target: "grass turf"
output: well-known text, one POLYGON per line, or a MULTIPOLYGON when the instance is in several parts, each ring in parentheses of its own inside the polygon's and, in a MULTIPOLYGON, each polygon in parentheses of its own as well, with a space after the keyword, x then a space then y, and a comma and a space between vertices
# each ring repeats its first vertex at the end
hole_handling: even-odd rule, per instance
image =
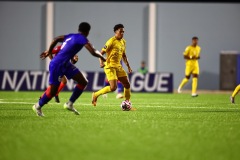
POLYGON ((144 160, 148 159, 155 160, 164 159, 175 160, 210 160, 214 159, 223 160, 238 160, 240 157, 240 104, 233 105, 229 103, 229 94, 202 94, 196 98, 191 98, 189 94, 166 94, 132 93, 132 104, 139 110, 135 111, 121 111, 120 106, 121 100, 116 99, 113 93, 109 94, 107 99, 99 98, 97 107, 95 108, 90 105, 91 99, 91 93, 84 93, 80 99, 76 102, 75 107, 80 111, 81 115, 77 116, 70 112, 63 109, 63 104, 72 93, 63 91, 60 95, 61 104, 56 104, 53 100, 42 109, 46 117, 42 118, 35 115, 31 108, 34 103, 37 102, 40 92, 6 92, 0 91, 0 159, 3 160, 55 160, 64 159, 68 160, 72 159, 93 160, 144 160))

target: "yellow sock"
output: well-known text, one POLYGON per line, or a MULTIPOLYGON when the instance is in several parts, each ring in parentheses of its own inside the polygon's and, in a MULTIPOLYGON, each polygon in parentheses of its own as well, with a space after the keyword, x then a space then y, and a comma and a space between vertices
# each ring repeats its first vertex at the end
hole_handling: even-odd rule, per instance
POLYGON ((238 85, 235 89, 233 93, 232 92, 232 97, 235 97, 236 95, 240 90, 240 85, 238 85))
POLYGON ((198 82, 198 78, 194 77, 192 80, 192 94, 196 94, 198 82))
POLYGON ((110 86, 107 86, 103 88, 96 92, 95 93, 96 98, 97 97, 101 95, 106 93, 111 92, 110 86))
POLYGON ((180 89, 184 87, 184 86, 188 81, 188 79, 186 78, 184 78, 179 86, 180 89))
POLYGON ((124 88, 124 96, 126 100, 130 100, 131 93, 130 88, 128 89, 124 88))

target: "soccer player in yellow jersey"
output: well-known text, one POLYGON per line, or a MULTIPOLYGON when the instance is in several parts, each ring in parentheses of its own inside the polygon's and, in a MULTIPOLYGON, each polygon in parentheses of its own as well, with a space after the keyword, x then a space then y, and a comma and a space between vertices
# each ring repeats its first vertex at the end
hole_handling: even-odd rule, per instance
POLYGON ((235 97, 238 93, 240 90, 240 83, 235 89, 230 98, 231 103, 233 103, 234 105, 235 101, 235 97))
POLYGON ((126 100, 126 101, 130 101, 130 94, 131 96, 130 88, 130 84, 127 75, 120 62, 122 60, 126 65, 128 69, 128 72, 131 74, 132 70, 129 64, 126 54, 126 42, 123 38, 124 34, 124 27, 122 24, 118 24, 114 26, 114 31, 115 35, 107 41, 104 47, 101 52, 103 56, 106 52, 107 59, 105 63, 104 64, 102 60, 100 60, 100 65, 103 69, 104 66, 104 71, 109 82, 110 86, 107 86, 96 92, 93 92, 92 97, 92 103, 95 107, 97 103, 97 98, 101 95, 106 93, 115 91, 117 88, 117 82, 118 80, 123 84, 124 88, 124 96, 126 100))
POLYGON ((178 88, 178 93, 181 93, 181 90, 184 86, 189 80, 191 75, 193 76, 192 81, 192 97, 197 97, 198 95, 196 91, 197 91, 198 78, 199 72, 199 67, 198 60, 200 59, 200 55, 201 49, 199 45, 198 47, 198 37, 193 37, 192 40, 192 44, 186 47, 186 48, 183 54, 184 54, 184 58, 186 61, 185 77, 182 81, 178 88))

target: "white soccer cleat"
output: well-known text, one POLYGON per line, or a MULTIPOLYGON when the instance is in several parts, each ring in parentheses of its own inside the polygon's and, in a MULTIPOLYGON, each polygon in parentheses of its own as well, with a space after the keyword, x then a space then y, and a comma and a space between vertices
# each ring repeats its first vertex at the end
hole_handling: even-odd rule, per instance
POLYGON ((196 93, 192 94, 192 97, 198 97, 198 95, 199 94, 196 93))
POLYGON ((102 96, 103 98, 107 98, 109 96, 107 94, 103 94, 102 96))
POLYGON ((34 112, 35 112, 37 116, 44 117, 43 111, 42 113, 40 106, 39 108, 39 105, 35 104, 34 104, 32 108, 34 112))
POLYGON ((73 104, 71 104, 68 102, 64 104, 64 109, 66 109, 73 112, 77 115, 81 115, 80 114, 73 106, 73 104))
POLYGON ((180 87, 179 86, 177 92, 180 93, 182 93, 182 91, 180 87))
POLYGON ((120 93, 119 92, 116 96, 117 99, 121 99, 125 97, 120 93))

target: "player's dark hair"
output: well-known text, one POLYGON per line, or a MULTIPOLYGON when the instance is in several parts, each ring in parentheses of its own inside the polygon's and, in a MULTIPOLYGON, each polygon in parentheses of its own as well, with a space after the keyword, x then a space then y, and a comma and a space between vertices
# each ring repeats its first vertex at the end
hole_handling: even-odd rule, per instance
POLYGON ((196 36, 192 37, 192 40, 196 40, 200 39, 196 36))
POLYGON ((79 24, 78 30, 79 32, 88 33, 89 32, 91 28, 90 24, 86 22, 83 22, 79 24))
POLYGON ((123 24, 119 24, 115 25, 113 29, 114 31, 114 32, 121 28, 124 28, 123 24))

